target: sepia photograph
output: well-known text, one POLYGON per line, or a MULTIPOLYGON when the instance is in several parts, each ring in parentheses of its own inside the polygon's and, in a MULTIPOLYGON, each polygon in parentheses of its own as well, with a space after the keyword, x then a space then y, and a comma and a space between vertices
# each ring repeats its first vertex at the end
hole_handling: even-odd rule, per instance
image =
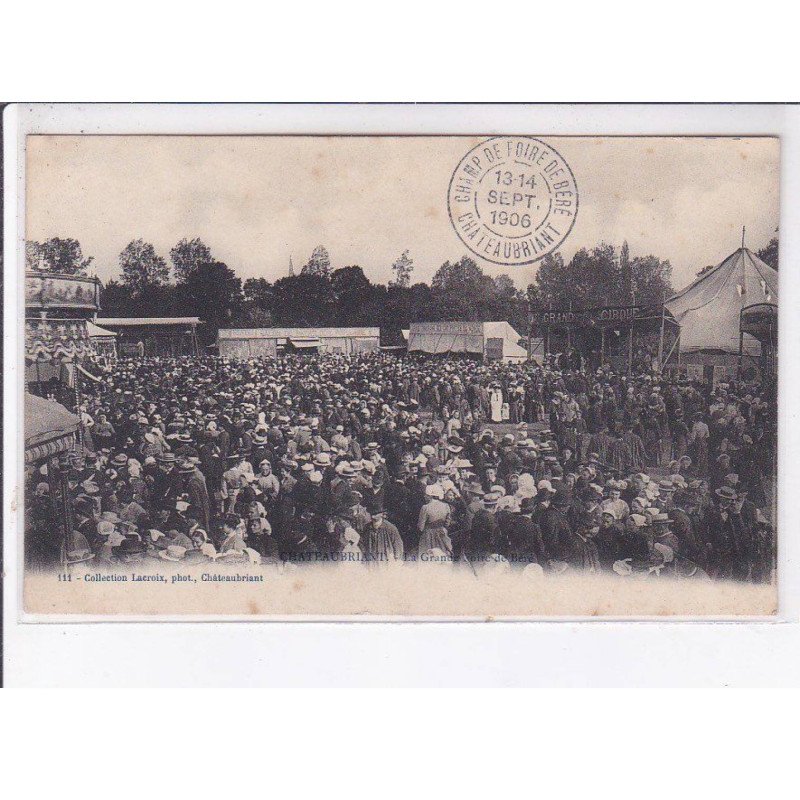
POLYGON ((777 422, 780 139, 766 136, 545 136, 533 131, 516 135, 28 135, 25 145, 24 340, 24 613, 45 622, 48 615, 106 617, 448 619, 646 617, 769 617, 777 613, 777 422))

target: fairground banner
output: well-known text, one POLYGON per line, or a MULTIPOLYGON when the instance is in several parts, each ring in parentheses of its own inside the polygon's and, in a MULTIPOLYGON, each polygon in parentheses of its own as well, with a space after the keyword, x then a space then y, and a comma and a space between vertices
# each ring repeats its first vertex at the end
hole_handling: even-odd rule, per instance
MULTIPOLYGON (((641 320, 648 320, 656 317, 660 318, 662 311, 661 306, 647 306, 634 305, 630 306, 609 306, 578 310, 566 309, 554 309, 531 311, 530 316, 531 326, 542 327, 603 327, 629 323, 641 320)), ((671 319, 669 312, 665 312, 666 319, 671 319)))
POLYGON ((99 283, 96 278, 79 276, 51 275, 44 273, 27 273, 25 284, 26 307, 31 308, 41 307, 54 308, 77 308, 99 310, 99 283))

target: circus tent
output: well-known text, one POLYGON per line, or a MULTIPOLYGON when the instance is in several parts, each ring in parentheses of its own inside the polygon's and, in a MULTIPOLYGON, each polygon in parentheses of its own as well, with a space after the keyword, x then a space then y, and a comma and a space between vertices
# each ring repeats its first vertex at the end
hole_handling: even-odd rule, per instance
MULTIPOLYGON (((768 306, 777 312, 778 298, 778 272, 760 259, 747 248, 741 247, 715 267, 699 277, 687 287, 667 300, 665 306, 681 326, 680 349, 682 353, 707 352, 738 354, 740 346, 740 326, 742 311, 755 306, 768 306)), ((761 349, 758 339, 747 333, 742 333, 742 350, 745 354, 759 356, 761 349)))

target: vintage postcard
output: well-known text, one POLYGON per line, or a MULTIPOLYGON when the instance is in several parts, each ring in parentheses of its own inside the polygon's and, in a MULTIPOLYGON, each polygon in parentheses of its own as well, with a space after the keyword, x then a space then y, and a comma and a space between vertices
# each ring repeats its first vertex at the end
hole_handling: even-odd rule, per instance
POLYGON ((24 451, 19 452, 22 607, 26 618, 480 619, 562 617, 770 617, 778 612, 777 423, 780 138, 773 136, 657 136, 551 135, 534 127, 504 134, 436 135, 28 135, 24 145, 24 250, 14 268, 24 277, 24 451))

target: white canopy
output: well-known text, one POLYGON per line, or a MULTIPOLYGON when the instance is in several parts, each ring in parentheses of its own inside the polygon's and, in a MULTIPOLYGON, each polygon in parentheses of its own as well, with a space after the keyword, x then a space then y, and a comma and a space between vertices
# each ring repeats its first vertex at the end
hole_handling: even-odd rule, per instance
POLYGON ((527 350, 519 344, 520 334, 506 321, 444 321, 440 322, 411 322, 408 340, 408 352, 447 353, 470 353, 484 356, 490 359, 501 359, 507 361, 518 361, 527 359, 527 350))
POLYGON ((87 327, 87 331, 90 338, 105 338, 116 339, 117 334, 114 332, 99 326, 90 320, 86 322, 87 327))

